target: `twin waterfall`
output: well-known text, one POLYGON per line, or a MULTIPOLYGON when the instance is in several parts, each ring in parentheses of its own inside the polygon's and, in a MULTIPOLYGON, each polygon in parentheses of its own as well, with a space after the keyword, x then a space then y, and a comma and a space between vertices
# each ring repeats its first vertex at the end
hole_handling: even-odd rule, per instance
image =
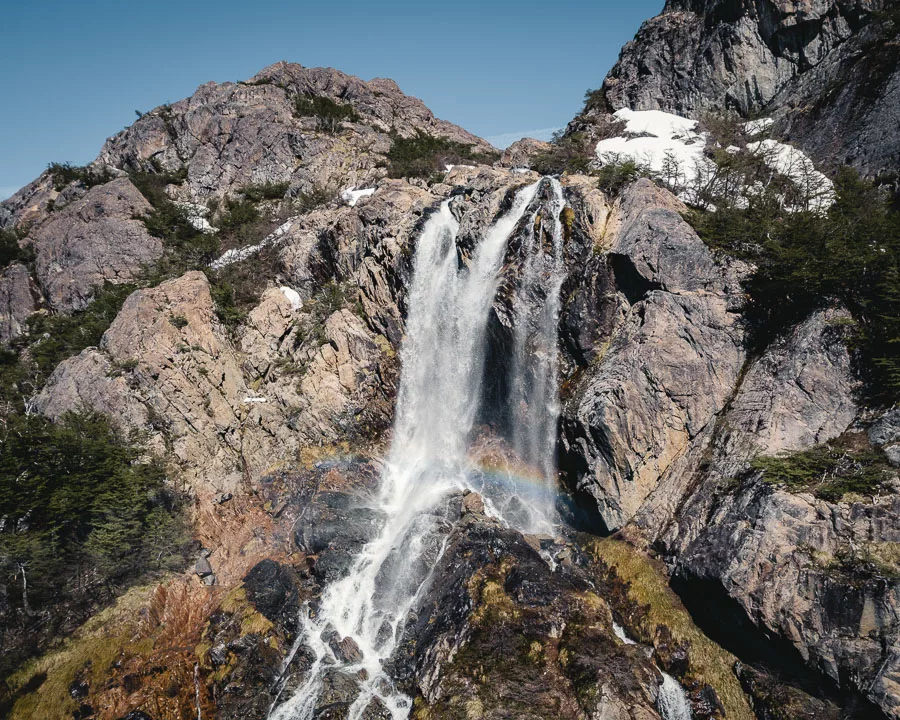
POLYGON ((302 619, 303 629, 294 649, 306 645, 314 659, 304 682, 269 714, 272 720, 311 720, 336 671, 355 678, 362 690, 348 713, 351 720, 372 714, 373 702, 397 720, 409 717, 411 699, 396 690, 383 667, 400 640, 406 618, 428 586, 430 573, 440 559, 452 521, 447 498, 469 488, 482 494, 487 512, 506 524, 527 533, 551 533, 556 524, 555 453, 558 400, 557 334, 560 289, 564 278, 562 213, 565 203, 559 181, 547 178, 519 190, 511 206, 486 232, 465 260, 457 244, 459 225, 448 199, 427 222, 416 248, 408 304, 407 332, 401 353, 402 370, 393 437, 378 496, 372 504, 385 518, 380 534, 363 548, 345 577, 327 586, 315 611, 302 619), (519 241, 516 276, 511 299, 511 348, 505 349, 508 381, 505 441, 517 457, 517 469, 483 470, 472 458, 473 431, 481 406, 491 310, 503 277, 502 268, 513 237, 519 241), (351 639, 357 650, 347 662, 332 651, 334 639, 351 639))
POLYGON ((325 588, 317 614, 304 619, 303 642, 316 657, 304 683, 269 715, 274 720, 310 720, 329 673, 340 666, 325 638, 353 638, 363 658, 339 669, 362 679, 362 691, 350 711, 351 720, 358 719, 376 696, 396 720, 409 716, 410 699, 395 690, 381 665, 394 651, 407 616, 427 584, 429 573, 442 553, 449 524, 445 508, 448 495, 470 488, 483 494, 487 510, 509 525, 527 532, 550 532, 555 524, 553 452, 556 428, 558 294, 563 274, 562 189, 556 180, 546 179, 518 190, 511 208, 490 227, 464 264, 456 244, 459 226, 448 199, 426 223, 415 252, 393 439, 376 504, 386 518, 379 536, 365 546, 345 577, 325 588), (504 481, 475 467, 468 454, 481 397, 489 321, 508 242, 521 224, 523 273, 513 305, 515 317, 510 440, 524 464, 540 469, 543 487, 518 491, 512 476, 504 481), (543 217, 537 193, 543 183, 551 184, 550 217, 543 217), (535 227, 539 218, 550 226, 552 244, 547 255, 535 227))

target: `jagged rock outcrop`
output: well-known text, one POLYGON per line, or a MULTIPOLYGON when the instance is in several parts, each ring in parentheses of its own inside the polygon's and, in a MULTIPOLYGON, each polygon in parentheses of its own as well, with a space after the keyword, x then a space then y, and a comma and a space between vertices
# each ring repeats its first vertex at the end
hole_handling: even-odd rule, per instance
POLYGON ((775 133, 804 149, 825 168, 848 163, 870 177, 895 172, 900 164, 900 146, 897 141, 900 78, 896 46, 897 18, 885 12, 892 4, 877 0, 828 0, 800 3, 777 0, 669 0, 660 15, 644 23, 634 40, 626 44, 603 86, 608 107, 595 109, 595 113, 627 107, 636 110, 663 110, 696 119, 706 112, 772 116, 777 120, 775 133))
POLYGON ((447 545, 434 571, 432 583, 393 661, 402 686, 421 695, 423 701, 412 717, 450 716, 460 712, 486 718, 506 717, 510 714, 568 718, 588 717, 647 720, 659 717, 655 704, 660 680, 657 670, 638 646, 621 643, 612 633, 612 611, 589 583, 572 549, 553 548, 559 555, 559 570, 553 573, 540 554, 540 539, 526 537, 483 515, 483 504, 463 502, 463 514, 447 538, 447 545))
POLYGON ((40 294, 26 267, 18 262, 3 270, 0 276, 0 344, 5 344, 25 331, 27 318, 38 309, 40 294))
MULTIPOLYGON (((846 691, 856 690, 896 718, 899 583, 893 579, 866 574, 864 556, 878 557, 898 541, 899 507, 896 495, 834 504, 775 488, 753 476, 745 482, 750 458, 803 449, 840 436, 855 420, 858 410, 854 395, 856 387, 845 337, 847 312, 831 309, 817 312, 750 364, 733 399, 719 421, 702 466, 699 454, 688 478, 694 486, 670 518, 659 543, 675 566, 675 574, 700 616, 723 618, 717 632, 729 634, 729 642, 753 648, 754 624, 784 644, 764 651, 790 665, 786 648, 793 647, 804 660, 846 691)), ((663 505, 650 502, 633 524, 643 532, 658 532, 663 505)))
MULTIPOLYGON (((617 294, 620 314, 594 342, 604 348, 589 365, 575 375, 562 416, 562 468, 576 491, 594 498, 601 527, 617 529, 639 546, 654 547, 674 566, 675 575, 699 617, 722 617, 723 627, 744 618, 741 630, 728 637, 739 656, 765 632, 784 644, 774 655, 784 658, 788 648, 852 698, 855 692, 896 717, 897 581, 876 574, 865 579, 844 558, 891 556, 898 526, 896 495, 836 504, 777 489, 757 479, 740 485, 753 457, 800 450, 841 436, 860 413, 848 344, 849 313, 838 307, 818 311, 746 365, 740 282, 749 268, 715 259, 678 215, 675 198, 641 181, 625 192, 611 224, 605 257, 611 273, 605 288, 617 294)), ((576 284, 575 297, 591 288, 576 284)))
POLYGON ((329 189, 335 194, 348 186, 366 186, 385 176, 385 158, 391 146, 391 132, 407 138, 421 132, 473 146, 477 150, 491 150, 490 144, 452 124, 436 118, 420 100, 404 95, 393 81, 381 78, 367 82, 329 68, 305 68, 296 64, 281 62, 268 67, 244 83, 205 83, 190 98, 150 111, 129 128, 106 142, 97 162, 119 168, 143 168, 153 161, 169 171, 187 167, 187 178, 184 199, 200 203, 250 184, 288 182, 291 196, 329 189), (340 133, 318 132, 317 117, 295 115, 294 100, 306 96, 316 96, 352 106, 359 118, 343 121, 340 133))
POLYGON ((725 405, 738 378, 744 359, 739 270, 720 265, 696 234, 679 216, 679 202, 647 181, 639 181, 621 199, 619 224, 606 256, 622 308, 620 318, 608 337, 599 340, 606 348, 584 372, 563 408, 563 464, 574 487, 594 497, 605 528, 616 530, 629 521, 695 439, 708 428, 725 405))

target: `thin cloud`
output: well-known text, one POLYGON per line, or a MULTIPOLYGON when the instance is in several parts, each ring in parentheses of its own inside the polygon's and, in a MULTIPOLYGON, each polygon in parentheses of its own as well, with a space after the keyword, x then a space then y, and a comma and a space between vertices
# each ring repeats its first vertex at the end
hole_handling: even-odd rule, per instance
POLYGON ((485 138, 488 142, 500 149, 504 149, 516 141, 527 137, 545 141, 549 141, 554 133, 562 128, 557 127, 549 128, 518 131, 489 136, 485 138))

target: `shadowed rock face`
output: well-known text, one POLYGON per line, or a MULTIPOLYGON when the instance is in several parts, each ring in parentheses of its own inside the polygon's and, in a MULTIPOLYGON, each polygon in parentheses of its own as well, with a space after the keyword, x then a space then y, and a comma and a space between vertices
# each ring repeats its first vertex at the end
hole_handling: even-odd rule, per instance
POLYGON ((5 269, 0 276, 0 343, 7 343, 24 332, 26 320, 38 307, 40 296, 38 288, 30 276, 28 270, 24 265, 16 263, 5 269))
POLYGON ((775 0, 669 0, 661 14, 645 23, 634 40, 624 46, 618 62, 604 82, 605 97, 612 109, 661 110, 696 118, 707 112, 735 112, 742 116, 762 115, 777 118, 775 133, 804 148, 825 168, 848 163, 868 177, 896 171, 900 158, 897 129, 900 86, 895 38, 898 26, 876 14, 890 6, 882 0, 824 0, 798 3, 775 0))

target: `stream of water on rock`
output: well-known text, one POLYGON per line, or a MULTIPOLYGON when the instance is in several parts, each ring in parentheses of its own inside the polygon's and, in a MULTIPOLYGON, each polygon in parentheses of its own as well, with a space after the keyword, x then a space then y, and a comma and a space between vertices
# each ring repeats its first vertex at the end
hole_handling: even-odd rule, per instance
POLYGON ((518 190, 511 207, 485 233, 466 265, 460 262, 456 241, 459 225, 447 200, 427 222, 416 247, 408 305, 407 332, 401 352, 402 372, 392 440, 376 505, 386 518, 381 533, 364 547, 346 576, 326 587, 316 613, 303 618, 302 642, 315 658, 303 684, 269 715, 274 720, 310 720, 337 682, 358 682, 361 691, 349 712, 350 720, 362 717, 373 702, 397 720, 409 716, 410 699, 396 690, 381 664, 392 655, 406 618, 428 583, 429 575, 442 554, 449 524, 445 501, 451 493, 473 488, 484 495, 486 507, 505 523, 524 532, 549 533, 556 523, 554 450, 557 416, 557 328, 563 269, 562 188, 555 179, 546 179, 518 190), (522 230, 522 268, 513 302, 515 321, 510 440, 524 463, 540 469, 542 487, 536 492, 518 492, 514 482, 496 482, 475 468, 468 455, 482 391, 489 319, 508 242, 531 206, 532 212, 522 230), (542 183, 550 183, 549 214, 536 201, 542 183), (540 212, 542 222, 552 222, 548 233, 534 230, 540 212))

